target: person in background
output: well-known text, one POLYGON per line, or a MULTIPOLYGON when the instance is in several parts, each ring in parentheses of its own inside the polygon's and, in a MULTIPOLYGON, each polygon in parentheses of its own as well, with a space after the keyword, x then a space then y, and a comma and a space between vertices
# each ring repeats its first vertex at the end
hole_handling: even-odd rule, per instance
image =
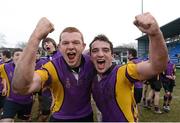
POLYGON ((14 70, 16 65, 19 58, 22 53, 22 49, 18 48, 13 50, 12 56, 13 62, 8 62, 10 63, 3 64, 2 69, 1 76, 3 80, 7 82, 8 86, 7 85, 8 89, 7 96, 6 100, 4 104, 3 111, 2 122, 14 122, 14 119, 17 114, 17 118, 21 119, 23 121, 30 121, 30 117, 31 113, 33 99, 32 93, 22 96, 24 95, 15 94, 13 90, 12 89, 12 83, 13 83, 12 79, 14 74, 14 70))
POLYGON ((0 64, 0 120, 3 114, 3 110, 4 102, 6 97, 7 91, 7 85, 5 80, 4 82, 2 78, 1 78, 2 64, 0 64))
POLYGON ((51 37, 46 37, 46 38, 42 40, 42 47, 45 52, 46 56, 48 61, 56 58, 60 56, 61 54, 59 50, 57 49, 57 45, 54 39, 50 38, 51 37))
MULTIPOLYGON (((145 80, 143 84, 143 94, 142 95, 143 107, 147 107, 147 101, 148 93, 150 89, 150 85, 149 81, 145 80)), ((143 60, 146 61, 150 59, 148 57, 143 60)))
MULTIPOLYGON (((138 109, 139 112, 140 110, 139 104, 141 101, 143 90, 143 82, 141 81, 135 81, 134 84, 134 96, 138 109)), ((128 58, 129 62, 131 62, 135 64, 142 62, 142 60, 137 58, 137 51, 135 49, 131 48, 129 49, 128 50, 128 58)))
MULTIPOLYGON (((45 58, 41 58, 41 50, 39 47, 36 53, 36 61, 35 70, 40 69, 42 66, 43 65, 46 63, 47 63, 47 59, 45 58)), ((35 103, 36 97, 37 96, 39 103, 38 102, 39 106, 38 110, 38 114, 37 118, 39 119, 43 111, 41 113, 42 107, 41 109, 42 103, 42 99, 41 95, 42 95, 41 91, 37 92, 34 92, 33 95, 33 103, 35 103)), ((44 120, 42 119, 41 118, 39 122, 42 121, 40 122, 45 121, 46 121, 47 117, 46 120, 44 117, 44 120)))
POLYGON ((162 114, 162 112, 160 108, 159 102, 160 98, 160 91, 162 87, 162 84, 160 80, 160 74, 156 74, 158 75, 155 75, 151 78, 147 80, 150 84, 151 88, 151 91, 150 89, 149 94, 147 98, 147 108, 150 109, 151 109, 153 103, 154 105, 154 113, 158 114, 162 114))
POLYGON ((11 56, 11 52, 8 50, 3 50, 1 54, 1 59, 3 63, 8 63, 12 61, 11 56))
POLYGON ((134 99, 133 91, 133 86, 135 81, 140 81, 145 80, 152 77, 152 76, 162 72, 166 67, 168 60, 168 53, 164 38, 160 29, 154 17, 149 13, 145 13, 135 17, 134 23, 142 32, 147 33, 150 41, 149 45, 150 57, 148 61, 135 64, 134 63, 130 63, 121 66, 117 65, 112 65, 113 53, 113 45, 106 36, 100 35, 96 36, 90 44, 90 52, 91 58, 98 73, 94 80, 92 84, 92 89, 93 97, 95 101, 97 106, 102 114, 102 120, 103 122, 107 121, 112 122, 133 122, 137 121, 136 109, 132 107, 136 106, 134 99))
POLYGON ((41 51, 40 47, 37 51, 36 56, 36 61, 35 70, 40 69, 42 66, 43 65, 46 63, 47 63, 47 62, 46 58, 41 58, 41 51))
MULTIPOLYGON (((38 119, 39 122, 44 122, 48 120, 51 110, 52 100, 52 96, 50 91, 50 87, 49 89, 46 85, 46 87, 42 88, 38 94, 40 107, 40 111, 38 119)), ((50 37, 46 37, 46 38, 42 40, 42 47, 45 52, 46 56, 45 56, 44 60, 46 60, 46 62, 50 61, 60 56, 60 52, 57 49, 57 45, 55 41, 51 38, 50 37)), ((37 70, 36 68, 35 70, 37 70)))
MULTIPOLYGON (((0 71, 0 117, 2 117, 3 113, 3 108, 7 92, 7 85, 6 81, 3 81, 1 77, 1 72, 2 68, 0 71)), ((5 64, 11 62, 12 62, 11 56, 11 52, 8 50, 3 50, 1 54, 0 53, 1 57, 0 65, 5 64)))
POLYGON ((161 74, 161 79, 163 87, 165 92, 164 96, 163 109, 165 112, 169 112, 170 110, 170 104, 172 100, 172 96, 174 85, 175 87, 175 83, 176 75, 175 76, 176 69, 175 64, 174 64, 169 60, 166 70, 161 74))

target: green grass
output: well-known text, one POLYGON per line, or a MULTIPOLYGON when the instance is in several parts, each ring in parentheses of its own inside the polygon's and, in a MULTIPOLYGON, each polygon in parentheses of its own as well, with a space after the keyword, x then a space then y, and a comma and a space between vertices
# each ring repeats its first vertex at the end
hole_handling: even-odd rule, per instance
MULTIPOLYGON (((174 87, 173 96, 174 98, 172 99, 171 106, 171 111, 168 113, 163 112, 163 114, 156 114, 151 110, 146 109, 142 107, 141 110, 142 108, 142 114, 140 116, 140 122, 179 122, 180 120, 180 82, 179 84, 180 80, 180 69, 177 69, 176 74, 176 86, 174 87)), ((164 90, 162 87, 161 92, 160 105, 162 109, 163 99, 164 90)))

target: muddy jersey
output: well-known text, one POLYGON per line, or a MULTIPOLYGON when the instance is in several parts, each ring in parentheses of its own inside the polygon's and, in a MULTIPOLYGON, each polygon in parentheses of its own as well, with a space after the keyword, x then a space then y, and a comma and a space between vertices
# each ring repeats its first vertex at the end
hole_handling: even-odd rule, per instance
POLYGON ((135 104, 134 96, 132 91, 133 89, 133 82, 138 81, 139 76, 136 70, 136 65, 134 64, 127 64, 129 65, 117 66, 113 66, 104 74, 103 75, 100 80, 98 80, 98 76, 95 77, 93 82, 92 85, 92 89, 93 97, 95 101, 97 106, 102 114, 102 121, 114 122, 120 122, 118 121, 124 122, 131 121, 129 122, 133 122, 137 119, 135 118, 137 114, 136 109, 133 107, 137 104, 135 104))
POLYGON ((94 75, 94 68, 92 63, 90 60, 89 56, 82 56, 83 62, 79 68, 79 72, 76 72, 69 68, 64 59, 62 56, 59 57, 50 61, 44 65, 42 70, 35 71, 41 76, 41 81, 43 86, 49 86, 52 92, 54 105, 53 108, 53 117, 57 119, 75 119, 83 117, 88 115, 93 112, 92 111, 90 100, 91 82, 94 75))

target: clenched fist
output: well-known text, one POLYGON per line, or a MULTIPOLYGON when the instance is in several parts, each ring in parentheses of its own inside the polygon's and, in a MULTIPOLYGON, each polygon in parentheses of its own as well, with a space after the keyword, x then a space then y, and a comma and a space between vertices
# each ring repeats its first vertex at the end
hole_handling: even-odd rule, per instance
POLYGON ((35 37, 39 39, 40 40, 41 40, 47 36, 47 35, 53 31, 54 31, 54 27, 53 24, 46 18, 44 17, 40 19, 36 26, 36 27, 34 31, 35 37))
POLYGON ((136 28, 140 28, 138 29, 144 33, 146 33, 150 36, 153 36, 160 33, 161 32, 159 27, 158 24, 153 16, 149 13, 143 13, 145 14, 137 15, 135 18, 134 24, 138 27, 136 28))

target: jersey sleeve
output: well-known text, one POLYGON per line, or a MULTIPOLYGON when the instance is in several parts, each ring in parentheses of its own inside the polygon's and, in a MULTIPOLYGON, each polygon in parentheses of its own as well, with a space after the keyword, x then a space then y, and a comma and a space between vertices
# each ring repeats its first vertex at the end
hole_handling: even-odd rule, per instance
POLYGON ((11 95, 10 94, 10 82, 8 78, 8 76, 5 69, 5 64, 1 64, 3 65, 0 65, 0 76, 3 80, 4 78, 5 83, 6 81, 7 87, 7 96, 11 95))
POLYGON ((0 77, 2 78, 6 78, 7 76, 5 70, 4 64, 0 65, 0 77))
POLYGON ((36 70, 35 73, 39 75, 41 79, 41 82, 42 88, 48 80, 49 76, 48 78, 48 71, 44 70, 46 69, 42 69, 40 70, 36 70))
POLYGON ((0 64, 0 75, 1 73, 3 68, 3 64, 0 64))
POLYGON ((51 77, 49 73, 50 71, 49 70, 51 67, 48 62, 47 64, 43 65, 41 69, 36 70, 35 73, 39 75, 41 79, 41 86, 44 87, 45 85, 49 85, 51 82, 51 77))
POLYGON ((133 64, 129 63, 131 64, 127 64, 126 70, 126 74, 125 72, 127 78, 128 78, 129 81, 134 83, 135 82, 139 81, 140 77, 137 71, 137 64, 133 64))

